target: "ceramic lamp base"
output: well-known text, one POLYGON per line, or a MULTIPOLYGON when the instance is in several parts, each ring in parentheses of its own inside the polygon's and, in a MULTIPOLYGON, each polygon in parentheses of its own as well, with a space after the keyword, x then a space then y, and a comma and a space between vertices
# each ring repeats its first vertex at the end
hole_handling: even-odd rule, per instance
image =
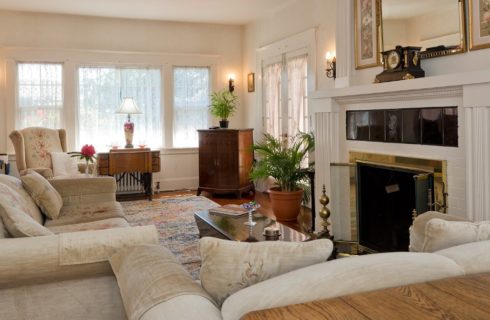
POLYGON ((125 148, 134 148, 133 143, 132 145, 134 130, 134 123, 132 122, 128 119, 128 120, 124 125, 125 140, 126 142, 125 148))

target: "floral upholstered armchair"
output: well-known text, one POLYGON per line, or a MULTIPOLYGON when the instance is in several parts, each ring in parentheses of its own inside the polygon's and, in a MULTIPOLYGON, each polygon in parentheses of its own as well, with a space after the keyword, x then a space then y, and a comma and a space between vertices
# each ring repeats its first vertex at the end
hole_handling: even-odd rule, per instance
POLYGON ((64 129, 51 129, 39 127, 30 127, 20 130, 15 130, 11 132, 9 136, 15 149, 17 169, 21 175, 28 169, 32 169, 44 176, 46 178, 53 178, 53 165, 51 157, 51 152, 67 152, 66 139, 66 133, 64 129))

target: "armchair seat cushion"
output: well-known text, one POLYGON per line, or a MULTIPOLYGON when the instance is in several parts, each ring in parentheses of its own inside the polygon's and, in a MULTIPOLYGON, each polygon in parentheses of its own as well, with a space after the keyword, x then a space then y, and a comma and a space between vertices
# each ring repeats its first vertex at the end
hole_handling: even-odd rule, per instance
POLYGON ((50 226, 46 228, 55 234, 80 231, 112 229, 113 228, 130 227, 129 223, 123 218, 110 218, 108 219, 100 220, 88 222, 72 224, 63 225, 55 226, 50 226))
POLYGON ((99 220, 104 220, 114 218, 120 218, 124 219, 124 212, 120 203, 113 201, 108 201, 104 202, 85 202, 72 205, 66 205, 61 208, 60 214, 57 219, 47 219, 44 225, 48 228, 73 224, 78 224, 91 222, 99 220))

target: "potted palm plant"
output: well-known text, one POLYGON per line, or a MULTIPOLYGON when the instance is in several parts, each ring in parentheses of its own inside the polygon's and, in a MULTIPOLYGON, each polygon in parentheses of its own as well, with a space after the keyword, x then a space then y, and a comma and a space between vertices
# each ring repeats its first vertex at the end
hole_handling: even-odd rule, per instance
POLYGON ((280 139, 274 137, 269 134, 265 134, 263 141, 253 146, 253 149, 256 153, 259 159, 252 169, 250 176, 255 181, 266 178, 271 177, 275 179, 275 186, 269 190, 272 210, 278 221, 295 221, 300 211, 302 201, 307 179, 307 174, 306 170, 302 170, 302 164, 305 160, 309 152, 314 151, 314 138, 312 134, 304 133, 298 133, 295 137, 280 139))
POLYGON ((233 115, 236 110, 237 106, 237 96, 232 92, 226 89, 216 92, 212 93, 211 98, 210 113, 214 116, 220 119, 219 123, 221 128, 228 128, 228 118, 233 115))

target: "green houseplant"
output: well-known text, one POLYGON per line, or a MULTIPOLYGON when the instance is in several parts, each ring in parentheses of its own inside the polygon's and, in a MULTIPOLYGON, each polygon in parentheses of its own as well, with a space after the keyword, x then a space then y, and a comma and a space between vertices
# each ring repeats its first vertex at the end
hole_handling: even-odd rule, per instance
POLYGON ((222 90, 217 92, 212 93, 211 98, 210 113, 214 116, 220 119, 220 128, 228 128, 228 118, 233 115, 236 110, 237 106, 237 96, 232 92, 227 89, 222 90))
POLYGON ((271 201, 271 207, 278 221, 292 221, 296 220, 299 213, 307 179, 307 172, 301 166, 308 154, 314 150, 315 144, 314 138, 312 134, 304 133, 298 133, 296 136, 282 139, 277 138, 265 133, 263 141, 253 146, 253 149, 256 153, 259 159, 254 166, 250 174, 251 178, 255 181, 266 178, 270 176, 274 178, 276 186, 270 189, 269 193, 271 201))

